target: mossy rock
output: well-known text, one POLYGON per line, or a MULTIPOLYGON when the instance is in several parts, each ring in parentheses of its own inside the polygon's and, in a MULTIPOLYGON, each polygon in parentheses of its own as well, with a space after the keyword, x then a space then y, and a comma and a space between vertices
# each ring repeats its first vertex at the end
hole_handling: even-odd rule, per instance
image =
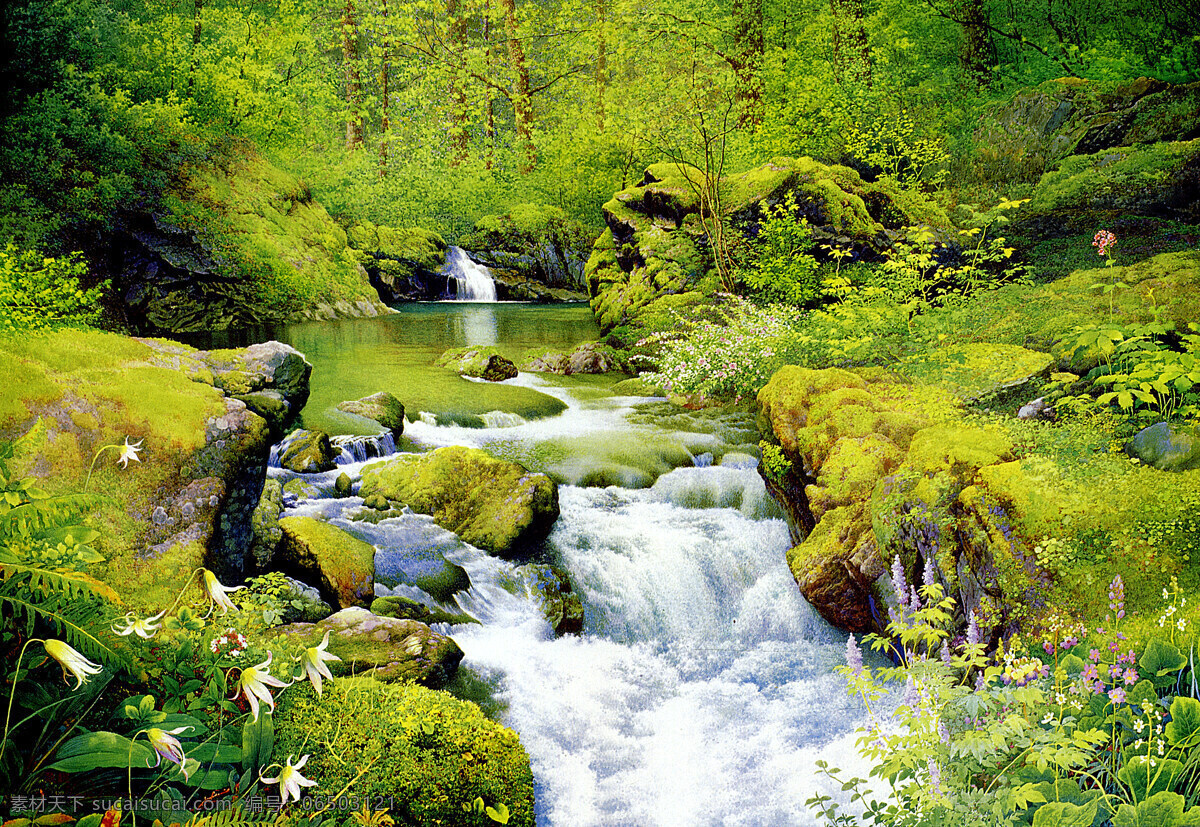
POLYGON ((294 623, 271 630, 274 639, 293 650, 317 646, 329 632, 328 652, 341 658, 341 662, 329 662, 330 671, 336 676, 370 674, 379 681, 413 683, 440 689, 453 679, 463 655, 462 651, 452 639, 415 620, 380 616, 358 606, 343 609, 316 623, 294 623))
POLYGON ((102 535, 95 547, 106 559, 90 568, 136 610, 156 610, 171 603, 184 580, 199 565, 217 567, 245 561, 226 558, 218 528, 246 555, 251 535, 249 518, 257 501, 256 476, 269 445, 265 421, 213 387, 211 374, 196 368, 191 349, 179 346, 181 354, 168 354, 149 343, 101 331, 61 330, 52 334, 0 339, 0 438, 11 438, 34 431, 22 452, 9 463, 11 474, 38 478, 40 486, 56 496, 82 491, 97 451, 104 445, 141 444, 138 461, 121 468, 115 451, 104 451, 96 461, 87 490, 106 498, 89 520, 102 535), (223 510, 229 519, 224 528, 218 523, 223 510))
POLYGON ((1188 428, 1164 422, 1160 422, 1141 431, 1130 440, 1126 449, 1129 454, 1158 469, 1168 471, 1183 471, 1200 469, 1200 428, 1188 428))
POLYGON ((320 496, 320 490, 314 485, 298 477, 294 477, 283 483, 282 489, 284 493, 295 497, 299 499, 312 499, 320 496))
POLYGON ((375 548, 341 529, 322 521, 307 517, 286 517, 278 521, 282 536, 275 559, 280 567, 294 573, 302 581, 315 583, 324 598, 337 607, 366 606, 374 599, 375 548))
POLYGON ((247 143, 230 145, 220 158, 188 164, 168 188, 155 215, 131 215, 121 240, 126 266, 115 281, 132 324, 140 331, 205 331, 291 320, 313 315, 372 316, 387 312, 346 242, 346 235, 299 179, 275 167, 247 143))
POLYGON ((493 381, 502 381, 517 376, 517 368, 511 360, 501 354, 497 348, 489 347, 470 346, 448 350, 438 359, 437 365, 454 370, 461 375, 493 381))
POLYGON ((391 501, 406 504, 418 512, 432 515, 437 524, 455 533, 464 541, 489 552, 503 556, 530 549, 547 535, 559 512, 557 487, 545 474, 529 473, 521 465, 496 459, 481 450, 452 446, 424 454, 401 455, 385 463, 372 464, 363 469, 360 495, 365 498, 379 493, 391 501))
MULTIPOLYGON (((456 593, 465 591, 472 586, 467 572, 460 566, 448 561, 446 555, 463 551, 462 541, 458 537, 424 517, 405 516, 400 512, 388 510, 382 512, 372 511, 364 515, 369 522, 378 522, 373 518, 376 513, 381 518, 402 517, 388 524, 386 536, 378 541, 380 548, 375 557, 375 582, 385 587, 410 586, 420 589, 441 603, 451 603, 456 593)), ((385 506, 390 505, 381 495, 373 495, 383 500, 385 506)))
POLYGON ((623 380, 615 384, 612 389, 615 394, 626 396, 655 397, 663 397, 667 395, 664 389, 639 377, 632 378, 623 380))
POLYGON ((991 404, 1018 397, 1032 389, 1037 381, 1048 376, 1056 362, 1052 356, 1017 346, 987 343, 968 343, 946 346, 905 360, 897 369, 902 374, 947 390, 967 404, 991 404))
POLYGON ((319 783, 314 790, 331 795, 350 786, 363 800, 392 802, 392 812, 406 823, 420 826, 494 827, 497 821, 484 812, 475 812, 470 806, 477 798, 493 809, 504 805, 511 827, 531 827, 535 824, 533 779, 528 756, 515 733, 488 719, 475 705, 443 693, 412 686, 383 686, 366 679, 342 679, 330 683, 321 699, 305 684, 282 694, 275 715, 277 753, 313 754, 303 773, 319 783), (354 762, 337 761, 337 754, 355 755, 354 762), (311 750, 315 743, 329 743, 329 750, 311 750))
POLYGON ((570 352, 554 351, 537 351, 525 354, 521 362, 521 369, 534 372, 546 372, 564 375, 587 374, 599 374, 621 369, 623 361, 613 348, 601 342, 583 342, 570 352))
POLYGON ((373 614, 394 618, 414 620, 425 624, 444 623, 454 625, 468 623, 480 623, 474 617, 460 613, 452 613, 430 607, 409 598, 397 596, 384 596, 375 598, 369 609, 373 614))
POLYGON ((338 402, 337 409, 349 413, 377 422, 380 426, 389 430, 397 437, 403 434, 405 422, 405 409, 403 404, 393 395, 384 391, 353 401, 338 402))
POLYGON ((279 459, 281 466, 296 473, 317 473, 331 470, 336 467, 340 451, 331 444, 328 434, 314 430, 297 430, 279 447, 279 459))
POLYGON ((264 482, 261 496, 252 516, 251 524, 254 535, 254 543, 252 553, 259 569, 264 571, 270 564, 283 534, 279 524, 279 518, 283 508, 283 487, 279 479, 268 479, 264 482))
POLYGON ((420 228, 397 228, 377 225, 365 220, 348 230, 348 240, 372 282, 389 301, 439 298, 445 289, 444 278, 439 274, 446 263, 448 245, 439 234, 420 228))
POLYGON ((584 608, 578 595, 574 593, 567 573, 551 565, 530 563, 516 568, 510 581, 504 584, 509 591, 520 596, 525 595, 532 597, 542 610, 543 615, 556 635, 581 634, 583 630, 584 608))

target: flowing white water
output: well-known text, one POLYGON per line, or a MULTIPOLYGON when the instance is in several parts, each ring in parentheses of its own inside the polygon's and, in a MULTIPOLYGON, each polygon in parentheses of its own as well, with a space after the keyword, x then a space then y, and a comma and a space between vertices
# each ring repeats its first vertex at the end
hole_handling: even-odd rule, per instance
MULTIPOLYGON (((489 269, 471 260, 464 250, 453 245, 448 251, 446 264, 442 271, 455 281, 457 301, 477 302, 495 302, 497 298, 496 286, 489 269)), ((494 342, 478 342, 478 344, 491 344, 494 342)))
MULTIPOLYGON (((568 574, 585 608, 584 635, 556 638, 532 597, 504 590, 514 566, 448 537, 435 543, 447 559, 465 568, 473 585, 446 608, 464 611, 483 622, 447 628, 466 654, 462 666, 488 682, 504 708, 503 722, 517 731, 531 758, 536 784, 538 824, 556 827, 602 827, 666 825, 814 825, 804 801, 820 791, 843 799, 838 787, 814 772, 818 758, 865 777, 852 732, 865 715, 832 668, 843 662, 845 637, 828 626, 801 598, 785 562, 789 535, 753 466, 714 465, 672 470, 647 489, 560 487, 561 514, 548 540, 551 555, 568 574)), ((439 426, 429 418, 407 427, 406 436, 426 445, 534 442, 561 436, 635 429, 623 417, 639 400, 609 397, 580 403, 570 393, 523 374, 514 383, 535 385, 569 403, 561 417, 533 422, 492 420, 485 429, 439 426)), ((365 533, 376 545, 418 535, 426 545, 438 530, 423 516, 400 517, 423 525, 368 528, 342 519, 361 499, 302 501, 295 509, 365 533)), ((357 478, 360 464, 308 478, 325 485, 343 470, 357 478)), ((401 586, 403 594, 435 603, 414 588, 401 586)), ((636 426, 648 441, 657 435, 652 426, 636 426)))

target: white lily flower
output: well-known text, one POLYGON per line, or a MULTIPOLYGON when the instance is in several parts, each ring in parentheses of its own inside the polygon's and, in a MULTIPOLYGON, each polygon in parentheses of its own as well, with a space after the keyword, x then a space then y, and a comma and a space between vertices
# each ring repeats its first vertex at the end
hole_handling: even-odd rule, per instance
POLYGON ((221 584, 214 573, 206 569, 202 569, 202 587, 206 595, 213 604, 222 608, 222 614, 226 614, 229 610, 238 611, 238 607, 234 605, 228 597, 229 593, 245 588, 245 586, 227 587, 221 584))
POLYGON ((291 684, 286 683, 271 675, 269 669, 274 654, 269 651, 267 659, 261 663, 243 670, 239 678, 232 699, 242 692, 251 708, 253 720, 258 720, 260 701, 268 706, 268 712, 274 712, 274 701, 268 687, 283 688, 291 684))
POLYGON ((333 676, 324 662, 340 662, 341 658, 327 651, 330 633, 327 629, 322 641, 318 646, 307 648, 301 659, 305 675, 312 683, 319 697, 322 695, 322 677, 332 680, 333 676))
POLYGON ((151 639, 160 627, 160 622, 166 614, 166 610, 148 618, 139 618, 131 611, 123 617, 124 625, 119 627, 115 622, 111 628, 117 635, 124 636, 135 634, 144 639, 151 639))
POLYGON ((285 766, 281 767, 278 776, 274 778, 260 777, 261 781, 266 784, 280 784, 281 804, 286 803, 290 797, 294 801, 299 802, 302 787, 312 787, 317 786, 317 782, 304 777, 299 771, 306 763, 310 756, 306 754, 293 766, 291 762, 293 756, 289 755, 285 766))
POLYGON ((90 661, 83 655, 63 641, 55 639, 49 639, 44 642, 44 647, 47 653, 61 665, 64 671, 64 679, 68 680, 68 673, 78 681, 72 689, 78 689, 82 684, 86 683, 91 675, 98 674, 103 671, 101 666, 90 661))
POLYGON ((122 446, 117 446, 120 450, 120 455, 117 461, 121 464, 122 468, 126 468, 129 461, 140 461, 137 455, 140 450, 144 440, 140 440, 136 443, 132 444, 129 443, 129 438, 125 436, 125 444, 122 446))
POLYGON ((186 757, 181 742, 173 736, 194 728, 190 726, 184 726, 167 731, 157 728, 149 728, 144 731, 157 756, 155 766, 159 766, 163 757, 179 766, 186 780, 190 773, 190 769, 186 764, 186 757))

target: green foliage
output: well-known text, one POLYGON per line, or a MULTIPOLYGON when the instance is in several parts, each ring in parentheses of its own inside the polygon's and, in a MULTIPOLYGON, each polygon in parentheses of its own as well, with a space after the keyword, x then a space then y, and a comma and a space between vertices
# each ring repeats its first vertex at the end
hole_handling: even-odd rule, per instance
POLYGON ((845 148, 850 155, 878 170, 880 175, 895 182, 904 189, 918 189, 937 186, 946 178, 949 156, 941 138, 918 137, 916 119, 909 111, 903 110, 895 114, 878 116, 867 127, 855 122, 845 133, 845 148))
POLYGON ((68 326, 86 326, 96 321, 99 314, 98 301, 106 285, 101 285, 85 290, 80 287, 79 279, 86 275, 87 267, 78 253, 60 258, 44 257, 34 252, 18 250, 11 242, 0 254, 0 336, 26 333, 68 326))
POLYGON ((759 229, 740 265, 735 271, 735 278, 747 286, 755 300, 762 303, 783 303, 801 306, 812 303, 823 295, 816 260, 809 252, 812 248, 812 231, 805 218, 797 216, 797 207, 794 192, 789 192, 783 202, 772 206, 762 205, 759 229))

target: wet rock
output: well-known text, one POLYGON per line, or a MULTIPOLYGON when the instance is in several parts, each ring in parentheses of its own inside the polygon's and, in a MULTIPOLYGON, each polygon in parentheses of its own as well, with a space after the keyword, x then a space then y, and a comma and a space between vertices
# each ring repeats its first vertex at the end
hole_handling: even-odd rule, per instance
POLYGON ((389 524, 386 542, 380 542, 381 547, 375 557, 375 581, 391 589, 402 584, 419 588, 440 602, 448 602, 455 593, 470 588, 471 583, 466 571, 461 566, 448 562, 444 554, 462 548, 461 541, 455 535, 429 521, 429 517, 417 517, 410 514, 409 518, 389 524))
POLYGON ((536 372, 550 372, 564 375, 604 373, 621 368, 621 364, 612 348, 599 342, 585 342, 569 353, 551 352, 536 355, 526 359, 523 364, 524 369, 536 372))
POLYGON ((467 347, 448 350, 438 361, 437 365, 457 371, 460 375, 477 378, 482 378, 488 381, 501 381, 516 377, 518 373, 515 364, 492 347, 467 347))
POLYGON ((340 657, 342 661, 327 663, 335 676, 360 675, 368 671, 378 680, 418 683, 433 688, 441 688, 452 680, 464 653, 451 638, 434 631, 426 624, 413 620, 380 616, 360 607, 344 609, 317 623, 296 623, 276 629, 278 636, 305 647, 318 645, 328 629, 330 633, 328 651, 340 657))
POLYGON ((297 473, 312 473, 328 471, 336 467, 336 461, 341 452, 331 444, 329 436, 324 432, 316 430, 298 430, 288 437, 279 447, 279 460, 282 467, 297 473))
POLYGON ((403 433, 405 422, 405 407, 393 394, 383 391, 358 400, 341 402, 337 405, 337 409, 375 421, 382 427, 388 429, 397 437, 403 433))
POLYGON ((342 472, 336 479, 334 483, 334 490, 336 495, 340 497, 347 497, 351 492, 353 483, 348 473, 342 472))
POLYGON ((526 593, 539 604, 543 614, 556 635, 581 634, 583 629, 584 612, 582 603, 578 595, 574 593, 567 573, 555 567, 544 564, 528 564, 514 569, 515 581, 509 584, 510 591, 526 593))
POLYGON ((457 534, 463 541, 500 556, 516 554, 543 540, 559 514, 557 486, 544 474, 529 472, 519 464, 495 459, 479 449, 451 446, 425 454, 404 454, 384 463, 368 465, 363 471, 360 494, 366 502, 375 495, 381 495, 391 502, 405 504, 420 513, 431 514, 437 524, 457 534))
POLYGON ((374 614, 395 618, 415 620, 425 624, 446 623, 453 625, 467 623, 478 623, 479 621, 465 614, 448 612, 438 609, 431 608, 415 600, 398 596, 382 596, 375 599, 369 608, 374 614))
POLYGON ((1134 436, 1125 447, 1128 454, 1157 469, 1176 472, 1200 469, 1200 428, 1188 427, 1174 423, 1160 422, 1144 429, 1134 436))
POLYGON ((323 599, 338 607, 361 606, 369 605, 374 597, 374 547, 337 527, 309 517, 286 517, 278 521, 282 536, 275 559, 279 568, 317 586, 323 599))

